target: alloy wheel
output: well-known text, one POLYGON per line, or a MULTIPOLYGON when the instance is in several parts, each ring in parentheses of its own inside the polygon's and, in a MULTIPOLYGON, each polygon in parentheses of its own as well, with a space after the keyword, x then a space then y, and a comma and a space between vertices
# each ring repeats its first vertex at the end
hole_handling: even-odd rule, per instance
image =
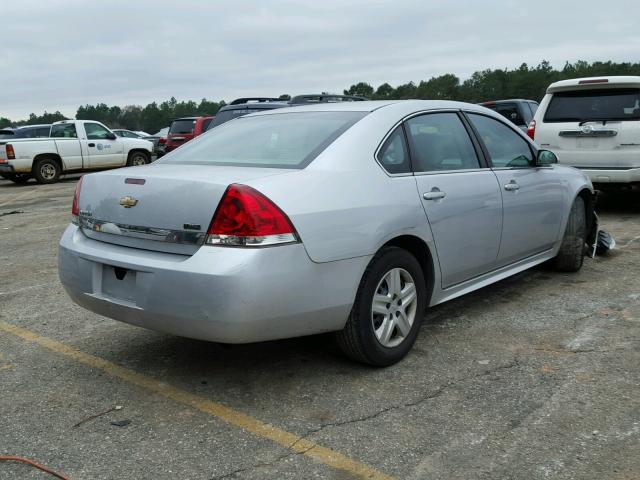
POLYGON ((393 268, 384 275, 378 284, 373 297, 371 312, 371 319, 376 338, 382 346, 389 348, 399 345, 409 334, 416 317, 417 303, 417 296, 415 283, 410 273, 401 268, 393 268))

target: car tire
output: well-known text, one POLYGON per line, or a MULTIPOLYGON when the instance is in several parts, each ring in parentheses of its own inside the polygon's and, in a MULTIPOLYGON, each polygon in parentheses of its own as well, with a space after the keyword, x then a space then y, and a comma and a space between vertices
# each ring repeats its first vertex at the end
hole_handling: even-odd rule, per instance
POLYGON ((582 266, 585 254, 586 232, 586 213, 584 201, 581 197, 577 197, 572 206, 561 246, 557 256, 553 259, 552 264, 556 270, 564 272, 576 272, 580 270, 582 266))
POLYGON ((357 361, 376 366, 389 366, 401 360, 411 349, 418 335, 427 300, 427 288, 422 269, 416 258, 405 250, 397 247, 384 247, 371 260, 361 280, 353 307, 344 329, 337 333, 337 341, 344 354, 357 361), (410 298, 411 284, 413 285, 414 299, 410 298))
POLYGON ((61 166, 57 161, 51 158, 44 158, 35 162, 32 173, 37 182, 41 184, 49 184, 57 182, 61 174, 61 166))
POLYGON ((26 174, 13 174, 13 175, 6 177, 8 179, 17 184, 25 184, 30 180, 31 176, 32 175, 26 174))
POLYGON ((151 161, 151 157, 147 152, 139 151, 134 151, 129 154, 127 162, 127 166, 139 166, 149 164, 151 161))

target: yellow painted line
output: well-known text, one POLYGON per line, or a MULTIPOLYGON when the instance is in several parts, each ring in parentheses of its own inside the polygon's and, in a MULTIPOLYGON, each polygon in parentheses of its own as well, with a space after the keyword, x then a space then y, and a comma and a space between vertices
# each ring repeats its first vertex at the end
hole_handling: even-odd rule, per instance
POLYGON ((270 440, 296 453, 305 455, 335 469, 344 471, 356 477, 374 480, 394 480, 394 478, 333 450, 266 423, 216 402, 175 387, 90 354, 85 353, 55 340, 42 336, 23 328, 0 321, 0 330, 14 335, 24 340, 35 343, 54 352, 65 356, 87 366, 97 369, 135 385, 149 390, 157 394, 210 415, 262 438, 270 440))

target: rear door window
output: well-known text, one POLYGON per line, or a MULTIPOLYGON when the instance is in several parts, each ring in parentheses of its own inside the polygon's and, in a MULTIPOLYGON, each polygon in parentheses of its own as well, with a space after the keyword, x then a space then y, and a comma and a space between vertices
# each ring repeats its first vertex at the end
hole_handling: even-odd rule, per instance
POLYGON ((77 138, 77 134, 76 129, 74 124, 58 124, 52 126, 50 136, 56 138, 77 138))
POLYGON ((600 89, 596 90, 584 90, 554 93, 544 116, 544 122, 576 122, 607 120, 615 120, 619 121, 630 120, 640 120, 640 89, 600 89))
POLYGON ((176 120, 172 122, 170 127, 169 134, 192 134, 194 131, 196 120, 194 119, 187 119, 183 120, 176 120))
POLYGON ((479 161, 471 140, 467 131, 456 113, 435 113, 414 117, 406 121, 407 133, 410 142, 413 162, 413 168, 415 172, 424 172, 473 169, 480 168, 479 161))

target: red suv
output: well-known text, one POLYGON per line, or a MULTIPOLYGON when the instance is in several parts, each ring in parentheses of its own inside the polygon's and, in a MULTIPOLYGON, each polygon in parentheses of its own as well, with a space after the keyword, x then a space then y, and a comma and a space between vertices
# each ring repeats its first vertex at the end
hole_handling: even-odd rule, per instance
POLYGON ((165 152, 167 153, 177 148, 188 141, 205 132, 211 122, 216 117, 210 116, 201 116, 199 117, 185 117, 173 120, 169 129, 165 146, 165 152))

